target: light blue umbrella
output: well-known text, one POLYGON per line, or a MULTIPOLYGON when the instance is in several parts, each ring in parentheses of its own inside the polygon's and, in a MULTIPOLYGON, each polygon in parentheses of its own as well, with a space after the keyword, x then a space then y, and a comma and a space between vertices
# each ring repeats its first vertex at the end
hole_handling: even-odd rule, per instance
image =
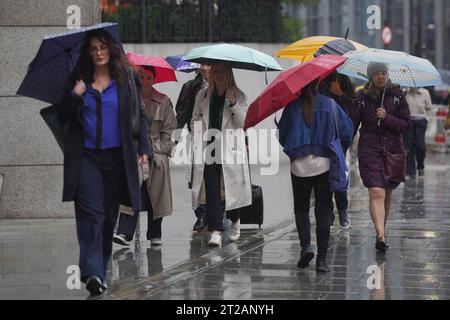
POLYGON ((243 69, 257 71, 283 71, 282 67, 277 63, 275 59, 271 56, 254 49, 243 46, 232 44, 214 44, 193 49, 184 56, 183 60, 199 63, 209 63, 217 61, 225 61, 231 63, 232 68, 243 69))
POLYGON ((371 49, 367 50, 353 51, 348 52, 344 56, 348 57, 347 61, 342 67, 338 69, 338 72, 347 76, 368 81, 367 72, 367 68, 370 62, 379 62, 387 64, 389 77, 392 82, 407 87, 420 87, 437 86, 442 84, 442 79, 437 69, 428 60, 410 55, 406 52, 377 49, 371 49))

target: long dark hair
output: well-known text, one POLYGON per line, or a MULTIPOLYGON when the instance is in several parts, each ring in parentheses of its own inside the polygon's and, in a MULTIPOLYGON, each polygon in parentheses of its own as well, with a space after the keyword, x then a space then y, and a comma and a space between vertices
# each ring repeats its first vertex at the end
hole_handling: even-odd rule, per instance
POLYGON ((302 89, 300 96, 301 108, 303 111, 305 118, 306 121, 309 126, 311 126, 313 118, 314 106, 315 100, 315 96, 317 93, 317 88, 316 90, 319 80, 320 79, 317 79, 312 82, 302 89))
POLYGON ((110 33, 103 29, 90 31, 80 50, 81 55, 72 75, 70 81, 72 85, 75 81, 81 79, 86 82, 94 82, 94 66, 89 51, 90 42, 93 38, 97 38, 99 41, 108 46, 110 54, 110 60, 108 64, 110 76, 122 85, 126 82, 127 76, 133 69, 132 65, 128 61, 122 47, 110 34, 110 33))

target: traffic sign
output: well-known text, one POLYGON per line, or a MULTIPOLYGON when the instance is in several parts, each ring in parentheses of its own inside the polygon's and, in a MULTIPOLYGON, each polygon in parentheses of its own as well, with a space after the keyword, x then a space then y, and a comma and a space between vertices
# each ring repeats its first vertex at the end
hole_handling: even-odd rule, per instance
POLYGON ((384 45, 389 45, 392 41, 393 33, 392 35, 392 30, 389 26, 385 26, 382 31, 382 40, 384 45))

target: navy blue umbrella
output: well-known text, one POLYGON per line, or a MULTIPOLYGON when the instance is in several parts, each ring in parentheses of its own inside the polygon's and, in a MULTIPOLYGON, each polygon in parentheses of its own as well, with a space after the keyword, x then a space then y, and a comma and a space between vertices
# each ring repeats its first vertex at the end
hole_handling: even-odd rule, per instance
POLYGON ((196 63, 188 61, 182 60, 185 54, 178 54, 180 55, 168 56, 166 57, 166 61, 172 66, 174 70, 183 72, 187 73, 192 72, 198 69, 199 69, 200 65, 196 63))
POLYGON ((45 35, 38 52, 33 60, 29 65, 27 73, 16 94, 32 98, 53 104, 58 103, 61 99, 67 86, 67 82, 80 57, 80 50, 90 30, 104 29, 109 32, 116 41, 120 43, 119 31, 116 23, 103 23, 72 31, 57 34, 45 35))

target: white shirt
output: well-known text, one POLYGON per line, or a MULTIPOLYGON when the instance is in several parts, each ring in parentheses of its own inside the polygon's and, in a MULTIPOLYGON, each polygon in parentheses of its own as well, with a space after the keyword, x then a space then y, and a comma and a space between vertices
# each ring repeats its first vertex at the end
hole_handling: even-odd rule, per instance
POLYGON ((298 177, 310 177, 317 176, 329 171, 330 167, 330 159, 328 158, 318 156, 314 155, 309 155, 304 157, 291 161, 291 170, 292 174, 298 177))
POLYGON ((425 119, 428 111, 431 109, 432 104, 430 95, 427 89, 421 88, 413 88, 408 91, 406 95, 406 99, 408 103, 411 115, 414 118, 425 119))

